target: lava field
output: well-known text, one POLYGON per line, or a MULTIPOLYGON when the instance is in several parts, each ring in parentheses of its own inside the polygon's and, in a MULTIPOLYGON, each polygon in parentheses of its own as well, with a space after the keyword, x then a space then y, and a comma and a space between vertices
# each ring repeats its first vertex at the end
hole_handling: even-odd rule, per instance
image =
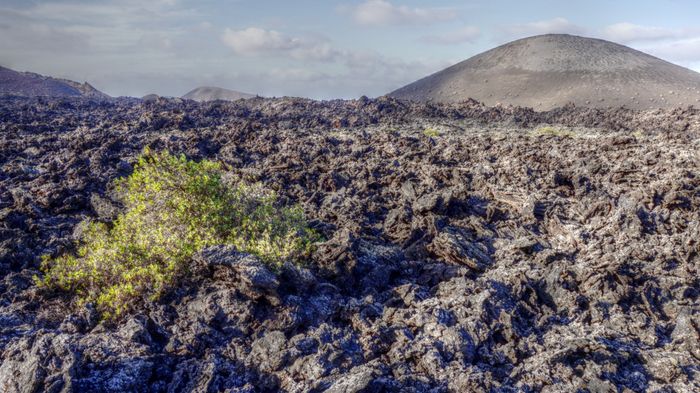
POLYGON ((0 391, 13 392, 688 392, 700 390, 700 110, 690 107, 671 110, 588 109, 570 106, 542 113, 519 107, 487 107, 473 100, 457 104, 418 104, 385 98, 344 101, 317 101, 287 98, 205 103, 182 100, 0 98, 0 391), (48 294, 33 283, 42 256, 72 251, 78 223, 87 217, 109 222, 120 212, 111 183, 131 172, 135 161, 145 147, 223 162, 232 175, 276 189, 284 203, 300 203, 312 226, 325 237, 302 269, 287 263, 278 274, 220 263, 217 258, 230 258, 225 249, 196 254, 186 283, 118 321, 102 322, 91 305, 79 306, 69 294, 48 294))

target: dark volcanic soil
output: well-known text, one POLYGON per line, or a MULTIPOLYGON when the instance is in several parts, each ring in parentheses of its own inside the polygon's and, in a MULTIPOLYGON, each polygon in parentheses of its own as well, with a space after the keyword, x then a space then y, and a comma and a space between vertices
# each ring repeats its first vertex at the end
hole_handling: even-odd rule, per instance
POLYGON ((77 100, 1 99, 0 108, 0 390, 6 392, 68 391, 131 392, 253 392, 264 391, 393 392, 630 391, 687 392, 700 390, 700 156, 700 111, 692 108, 650 112, 566 108, 544 113, 513 107, 488 108, 472 101, 453 105, 408 104, 385 99, 321 102, 293 99, 198 104, 179 100, 93 102, 77 100), (304 269, 287 266, 276 278, 256 261, 227 249, 207 249, 192 259, 193 277, 166 297, 113 324, 100 323, 91 306, 76 307, 69 296, 39 292, 32 283, 41 254, 70 251, 75 225, 87 216, 110 221, 120 209, 112 200, 111 180, 129 174, 136 156, 145 146, 224 161, 234 173, 277 189, 285 201, 302 203, 314 226, 327 237, 304 269))

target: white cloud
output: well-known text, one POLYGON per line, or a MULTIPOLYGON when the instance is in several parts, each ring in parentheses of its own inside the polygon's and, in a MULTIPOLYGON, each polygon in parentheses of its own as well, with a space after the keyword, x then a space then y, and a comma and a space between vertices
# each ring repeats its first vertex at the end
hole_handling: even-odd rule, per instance
POLYGON ((160 21, 189 20, 198 15, 197 11, 177 4, 177 1, 155 0, 146 2, 138 0, 123 0, 117 1, 112 0, 108 1, 78 2, 74 1, 60 2, 39 2, 22 11, 28 16, 48 22, 63 22, 72 25, 83 25, 98 26, 102 25, 121 26, 138 26, 143 27, 158 26, 160 21))
POLYGON ((689 66, 693 66, 698 67, 696 63, 700 62, 700 37, 693 37, 695 38, 681 39, 645 47, 643 50, 658 57, 683 64, 689 66))
POLYGON ((285 36, 278 32, 273 30, 266 30, 259 28, 252 27, 242 30, 234 30, 227 28, 222 36, 222 41, 237 53, 245 55, 253 55, 270 52, 288 51, 301 47, 302 43, 300 39, 285 36))
POLYGON ((71 54, 83 51, 90 48, 89 36, 64 27, 58 27, 47 24, 41 23, 21 13, 13 11, 0 9, 0 49, 7 57, 15 57, 17 53, 30 52, 36 53, 58 51, 71 54))
MULTIPOLYGON (((176 0, 157 0, 146 2, 135 0, 122 0, 84 1, 70 0, 58 2, 24 2, 13 5, 9 3, 0 4, 0 51, 3 63, 11 68, 80 81, 89 81, 99 89, 113 95, 146 93, 142 90, 154 85, 147 81, 139 80, 132 83, 120 79, 120 75, 132 75, 154 69, 162 77, 158 81, 162 82, 165 75, 185 78, 189 68, 200 65, 207 61, 206 56, 217 56, 226 52, 214 43, 218 32, 203 30, 201 14, 176 0)), ((176 81, 160 85, 164 89, 169 89, 176 81)))
POLYGON ((303 37, 292 36, 282 32, 257 28, 250 28, 242 30, 227 29, 221 37, 224 44, 238 55, 256 57, 282 57, 291 58, 298 61, 283 68, 273 66, 247 75, 230 84, 242 90, 246 89, 262 95, 288 95, 311 96, 321 98, 350 98, 362 95, 375 96, 385 94, 405 84, 443 68, 449 64, 433 60, 423 61, 406 61, 402 59, 388 57, 375 51, 343 50, 335 49, 330 41, 319 36, 303 37), (257 88, 249 87, 244 80, 255 80, 257 88))
POLYGON ((456 44, 469 43, 473 42, 481 36, 481 32, 479 28, 471 26, 469 26, 443 34, 435 35, 428 35, 421 38, 421 41, 426 43, 435 44, 451 45, 456 44))
POLYGON ((386 0, 368 0, 356 6, 348 8, 355 22, 364 25, 378 26, 397 25, 420 24, 429 24, 451 20, 456 18, 457 14, 455 10, 447 8, 421 8, 395 5, 386 0))
POLYGON ((620 43, 626 43, 638 41, 650 41, 670 39, 682 36, 682 32, 680 31, 657 27, 645 26, 638 25, 626 22, 622 22, 608 26, 602 30, 602 34, 606 39, 620 43))
POLYGON ((690 67, 697 67, 697 63, 700 62, 700 28, 669 28, 639 25, 627 22, 622 22, 610 25, 602 29, 600 34, 602 38, 615 42, 631 45, 637 49, 669 61, 690 67))
POLYGON ((267 30, 255 27, 241 30, 225 29, 221 38, 222 42, 236 53, 245 56, 262 56, 260 55, 291 57, 297 59, 320 61, 332 61, 343 53, 333 48, 325 39, 317 37, 292 37, 274 30, 267 30))
MULTIPOLYGON (((0 43, 1 63, 12 68, 88 82, 111 95, 142 95, 153 92, 168 95, 179 95, 200 85, 214 85, 266 95, 295 95, 318 98, 346 98, 381 95, 449 65, 430 57, 414 60, 389 57, 380 52, 341 48, 324 36, 308 32, 298 33, 283 28, 265 29, 260 26, 247 29, 229 29, 217 24, 218 17, 192 1, 174 0, 102 0, 98 1, 70 0, 40 2, 15 0, 4 2, 0 1, 0 43)), ((378 21, 394 23, 427 23, 454 18, 454 11, 437 8, 409 8, 383 1, 378 3, 390 5, 389 12, 380 13, 378 21)))
POLYGON ((577 25, 562 17, 558 17, 548 20, 538 21, 534 22, 509 26, 502 28, 502 32, 509 38, 516 37, 520 38, 537 35, 558 33, 581 34, 585 33, 586 30, 582 27, 577 25))
POLYGON ((52 2, 29 4, 25 7, 14 7, 0 6, 0 51, 11 49, 11 53, 16 57, 27 57, 43 54, 51 56, 71 54, 92 55, 121 55, 127 57, 137 53, 146 52, 152 54, 154 49, 169 51, 175 47, 175 41, 186 34, 187 22, 197 17, 197 13, 189 9, 179 7, 176 0, 156 0, 148 2, 133 0, 123 0, 119 2, 114 1, 92 2, 52 2))

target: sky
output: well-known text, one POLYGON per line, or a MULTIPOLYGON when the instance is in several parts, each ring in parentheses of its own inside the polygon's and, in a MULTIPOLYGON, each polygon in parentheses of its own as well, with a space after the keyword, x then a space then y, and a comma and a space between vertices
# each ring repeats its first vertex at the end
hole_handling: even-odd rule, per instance
POLYGON ((700 2, 679 0, 617 0, 558 1, 450 0, 421 1, 409 0, 76 0, 0 0, 0 65, 20 71, 29 71, 88 83, 113 96, 141 96, 151 93, 169 96, 180 96, 197 86, 217 86, 265 96, 298 96, 320 99, 370 97, 383 95, 408 83, 511 40, 545 33, 567 33, 606 39, 635 48, 700 72, 700 2))

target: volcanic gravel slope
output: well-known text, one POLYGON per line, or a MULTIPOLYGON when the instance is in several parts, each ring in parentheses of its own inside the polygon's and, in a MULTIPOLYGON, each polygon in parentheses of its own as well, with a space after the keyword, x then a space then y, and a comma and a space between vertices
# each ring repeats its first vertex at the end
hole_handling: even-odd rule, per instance
POLYGON ((0 390, 4 392, 221 392, 445 392, 611 392, 687 392, 700 390, 700 244, 700 111, 693 108, 650 112, 567 108, 542 113, 520 108, 490 108, 472 101, 456 105, 425 105, 385 99, 320 102, 295 99, 261 99, 203 104, 179 100, 93 102, 77 100, 0 99, 0 390), (278 190, 283 201, 301 203, 315 227, 326 237, 304 269, 286 266, 275 276, 253 258, 219 246, 205 250, 192 259, 192 275, 159 302, 147 302, 135 314, 111 324, 101 323, 90 305, 78 307, 68 295, 38 291, 32 281, 41 254, 69 251, 78 222, 87 217, 110 221, 119 211, 109 182, 130 172, 144 146, 223 161, 232 173, 278 190))
POLYGON ((700 74, 627 47, 603 40, 558 34, 551 34, 517 40, 483 53, 394 91, 390 95, 399 98, 419 101, 458 102, 471 98, 493 105, 497 103, 525 106, 545 110, 563 106, 570 102, 578 106, 599 107, 603 108, 624 106, 635 109, 668 108, 691 105, 700 105, 700 74))

